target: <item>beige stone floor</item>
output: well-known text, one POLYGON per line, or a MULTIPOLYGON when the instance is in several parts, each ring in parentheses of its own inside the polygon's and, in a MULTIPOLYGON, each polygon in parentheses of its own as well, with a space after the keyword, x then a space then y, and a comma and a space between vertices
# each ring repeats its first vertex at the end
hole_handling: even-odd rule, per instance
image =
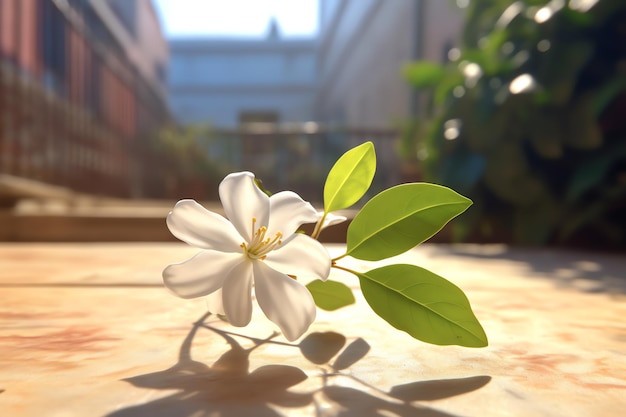
MULTIPOLYGON (((0 416, 194 416, 602 416, 624 416, 626 400, 626 256, 554 250, 514 249, 503 246, 423 245, 393 261, 421 265, 451 280, 465 291, 491 342, 485 349, 431 346, 393 329, 371 311, 357 290, 357 303, 333 313, 319 311, 317 320, 302 339, 291 344, 275 333, 275 327, 256 311, 251 326, 235 329, 213 317, 206 317, 204 300, 181 300, 171 295, 161 284, 160 273, 165 265, 190 257, 197 250, 179 243, 65 244, 0 244, 0 416)), ((378 265, 344 259, 351 268, 364 271, 378 265)), ((337 271, 332 275, 357 289, 357 279, 337 271)), ((341 254, 341 245, 328 245, 333 255, 341 254)))

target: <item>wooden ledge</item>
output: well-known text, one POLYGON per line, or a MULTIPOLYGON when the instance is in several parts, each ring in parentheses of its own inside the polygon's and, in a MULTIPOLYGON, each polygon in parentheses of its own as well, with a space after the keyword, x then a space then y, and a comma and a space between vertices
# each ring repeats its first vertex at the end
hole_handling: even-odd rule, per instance
POLYGON ((63 187, 49 184, 38 181, 28 179, 5 174, 0 174, 0 207, 8 208, 13 207, 22 199, 26 198, 35 199, 47 199, 69 201, 76 196, 70 189, 63 187))

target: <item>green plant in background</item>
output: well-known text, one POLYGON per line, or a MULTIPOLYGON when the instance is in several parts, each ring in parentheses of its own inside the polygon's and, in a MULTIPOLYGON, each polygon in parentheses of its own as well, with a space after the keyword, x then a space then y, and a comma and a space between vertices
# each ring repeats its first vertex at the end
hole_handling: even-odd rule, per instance
POLYGON ((474 206, 457 224, 457 237, 462 239, 510 241, 527 244, 562 243, 591 245, 626 246, 626 82, 626 3, 622 0, 556 0, 548 1, 527 0, 523 1, 474 1, 467 7, 461 47, 450 51, 450 63, 417 62, 405 67, 405 74, 412 86, 430 91, 429 132, 418 145, 428 180, 445 184, 473 198, 474 206))
POLYGON ((185 127, 169 126, 160 130, 156 136, 154 144, 156 151, 167 158, 168 165, 159 167, 160 170, 165 172, 168 179, 176 183, 169 186, 178 190, 195 181, 201 183, 202 193, 211 198, 218 198, 214 191, 215 186, 224 175, 225 169, 217 164, 211 159, 207 149, 209 144, 213 139, 212 131, 208 126, 196 125, 190 125, 185 127))

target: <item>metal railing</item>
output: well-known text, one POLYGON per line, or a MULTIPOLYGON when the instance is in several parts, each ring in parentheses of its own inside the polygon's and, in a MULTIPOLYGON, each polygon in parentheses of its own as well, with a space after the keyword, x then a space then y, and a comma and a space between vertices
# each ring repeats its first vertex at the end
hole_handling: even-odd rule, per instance
POLYGON ((327 126, 310 122, 302 124, 295 124, 284 126, 253 126, 230 130, 215 130, 210 134, 206 144, 207 154, 211 163, 221 172, 230 172, 244 170, 253 172, 263 183, 265 188, 272 192, 288 189, 295 191, 310 201, 322 202, 323 197, 323 187, 326 176, 339 157, 348 150, 366 141, 374 142, 377 158, 377 171, 369 194, 375 193, 403 181, 397 149, 398 141, 398 132, 393 130, 348 128, 327 126))
POLYGON ((170 118, 164 101, 156 94, 147 80, 142 77, 110 34, 107 27, 90 10, 90 2, 64 2, 49 0, 30 2, 3 0, 0 4, 2 27, 0 31, 0 173, 62 186, 73 190, 96 194, 124 197, 163 197, 165 177, 155 180, 152 167, 173 165, 170 157, 153 152, 151 135, 170 118))

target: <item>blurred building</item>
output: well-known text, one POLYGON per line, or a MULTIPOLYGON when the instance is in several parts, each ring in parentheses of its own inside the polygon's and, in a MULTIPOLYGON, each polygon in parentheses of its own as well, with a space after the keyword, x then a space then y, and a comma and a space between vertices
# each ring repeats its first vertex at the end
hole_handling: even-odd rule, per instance
POLYGON ((282 38, 275 20, 271 22, 266 39, 224 39, 216 38, 176 39, 170 41, 169 93, 171 110, 180 123, 208 124, 222 128, 233 128, 248 122, 267 122, 274 123, 309 121, 312 114, 312 102, 316 84, 316 40, 282 38))
POLYGON ((155 130, 169 118, 166 102, 165 73, 168 56, 168 47, 152 4, 150 0, 0 0, 0 173, 39 180, 86 192, 123 196, 158 195, 160 191, 158 181, 147 175, 154 163, 150 158, 152 146, 150 139, 155 130))
POLYGON ((456 44, 462 24, 462 10, 450 1, 420 0, 320 0, 320 33, 318 58, 319 62, 319 87, 316 94, 315 113, 317 121, 343 125, 371 128, 388 128, 417 114, 419 100, 402 76, 401 69, 404 64, 419 59, 426 59, 440 62, 447 59, 447 51, 456 44))
POLYGON ((310 188, 317 188, 336 159, 349 148, 370 139, 376 144, 379 170, 377 188, 388 187, 405 178, 401 172, 397 146, 400 124, 416 117, 421 100, 402 75, 402 65, 418 59, 445 60, 449 49, 456 44, 462 24, 462 10, 449 1, 404 0, 320 0, 320 28, 316 40, 281 38, 276 22, 271 22, 266 39, 195 38, 170 40, 169 98, 172 112, 180 124, 208 124, 214 127, 208 153, 217 165, 226 165, 225 170, 252 170, 272 189, 295 189, 304 194, 310 188), (238 129, 250 122, 269 122, 277 125, 268 129, 238 129))
POLYGON ((462 10, 450 1, 402 0, 320 0, 320 26, 318 38, 311 40, 297 40, 281 37, 276 23, 272 22, 266 39, 251 40, 219 38, 177 39, 170 41, 171 62, 169 83, 170 105, 173 113, 182 124, 198 123, 230 128, 246 121, 299 122, 311 120, 338 125, 363 128, 389 128, 415 115, 419 101, 400 71, 404 64, 419 59, 446 60, 448 50, 456 44, 462 24, 462 10))

